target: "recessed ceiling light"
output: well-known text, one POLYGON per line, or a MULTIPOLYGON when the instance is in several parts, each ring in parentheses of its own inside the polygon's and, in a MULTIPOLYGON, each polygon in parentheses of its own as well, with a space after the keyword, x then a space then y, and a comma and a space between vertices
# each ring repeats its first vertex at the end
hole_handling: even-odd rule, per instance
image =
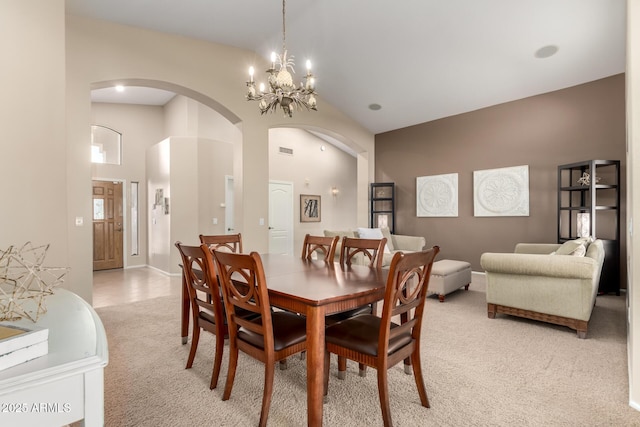
POLYGON ((554 45, 547 45, 538 49, 534 54, 535 57, 541 59, 550 57, 556 54, 559 50, 558 46, 554 45))
POLYGON ((381 105, 377 104, 378 103, 373 103, 368 106, 368 108, 371 110, 376 111, 381 109, 382 108, 381 105))
POLYGON ((120 85, 116 85, 118 86, 115 86, 116 91, 119 92, 124 92, 124 86, 120 85))

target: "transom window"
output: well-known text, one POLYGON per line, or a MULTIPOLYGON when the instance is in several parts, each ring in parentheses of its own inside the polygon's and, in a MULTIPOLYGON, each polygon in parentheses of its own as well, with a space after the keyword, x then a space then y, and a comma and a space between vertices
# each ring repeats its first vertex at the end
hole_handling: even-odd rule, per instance
POLYGON ((91 125, 91 159, 92 163, 100 163, 121 165, 121 154, 122 134, 114 130, 104 126, 96 125, 91 125))

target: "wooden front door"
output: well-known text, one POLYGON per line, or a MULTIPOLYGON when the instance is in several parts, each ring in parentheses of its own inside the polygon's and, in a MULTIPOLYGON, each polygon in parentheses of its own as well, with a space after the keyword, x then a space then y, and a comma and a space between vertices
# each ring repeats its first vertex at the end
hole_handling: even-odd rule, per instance
POLYGON ((93 270, 99 270, 123 268, 123 191, 121 182, 101 181, 93 181, 93 270))

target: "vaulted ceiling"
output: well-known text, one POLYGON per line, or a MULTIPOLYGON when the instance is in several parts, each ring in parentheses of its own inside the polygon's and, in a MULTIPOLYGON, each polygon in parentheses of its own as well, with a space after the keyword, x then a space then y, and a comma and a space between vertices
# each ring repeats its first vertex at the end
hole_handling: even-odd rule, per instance
MULTIPOLYGON (((295 56, 299 77, 306 59, 312 59, 320 99, 330 103, 376 134, 588 82, 625 72, 626 1, 617 0, 289 0, 286 5, 286 42, 288 51, 295 56), (371 104, 378 104, 381 109, 370 109, 371 104)), ((267 59, 272 51, 280 51, 282 44, 282 1, 273 0, 66 0, 68 13, 207 40, 251 50, 267 59)), ((238 70, 238 97, 244 97, 246 70, 238 70)))

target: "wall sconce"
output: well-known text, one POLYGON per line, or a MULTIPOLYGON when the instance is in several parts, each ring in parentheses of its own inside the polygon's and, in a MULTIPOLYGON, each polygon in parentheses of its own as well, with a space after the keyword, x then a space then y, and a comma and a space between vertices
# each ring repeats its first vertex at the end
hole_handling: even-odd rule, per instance
POLYGON ((331 193, 334 197, 338 195, 339 193, 339 189, 335 186, 331 188, 331 193))

